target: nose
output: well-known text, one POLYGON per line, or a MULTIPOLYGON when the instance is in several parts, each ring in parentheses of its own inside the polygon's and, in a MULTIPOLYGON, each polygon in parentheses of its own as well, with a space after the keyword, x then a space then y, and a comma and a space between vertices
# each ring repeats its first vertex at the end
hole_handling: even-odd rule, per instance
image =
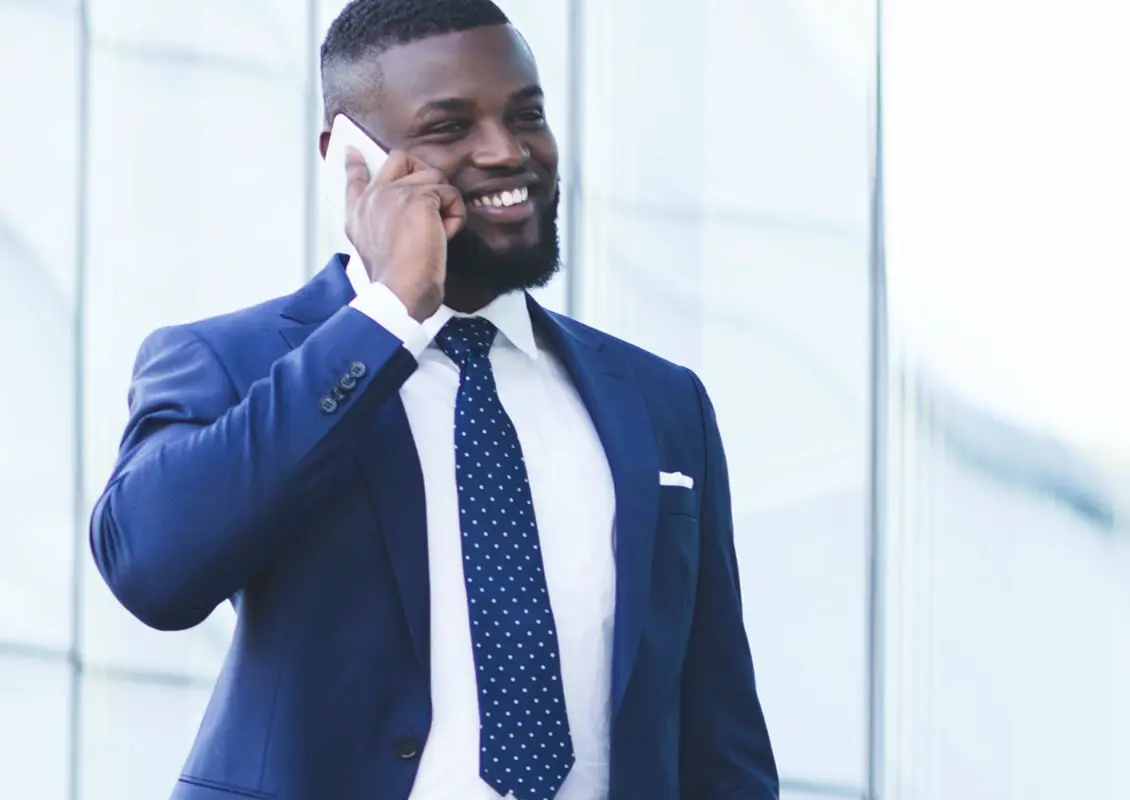
POLYGON ((518 169, 524 166, 530 158, 529 149, 504 125, 493 122, 482 125, 480 136, 473 154, 473 159, 476 166, 484 170, 518 169))

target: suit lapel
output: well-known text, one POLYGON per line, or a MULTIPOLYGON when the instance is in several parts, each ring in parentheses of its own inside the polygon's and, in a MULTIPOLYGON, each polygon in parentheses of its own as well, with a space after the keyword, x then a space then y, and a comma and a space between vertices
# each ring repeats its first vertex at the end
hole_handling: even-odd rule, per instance
POLYGON ((529 305, 534 325, 547 336, 576 386, 599 435, 610 466, 614 484, 616 504, 614 540, 616 565, 616 599, 612 683, 612 713, 618 712, 636 658, 646 616, 659 497, 658 475, 660 467, 652 427, 638 384, 627 363, 604 348, 599 340, 585 332, 569 330, 530 298, 529 305))
MULTIPOLYGON (((428 668, 430 655, 430 619, 425 495, 421 466, 406 414, 401 399, 397 396, 388 401, 375 424, 359 438, 354 457, 368 487, 370 503, 379 520, 405 612, 412 641, 423 667, 428 668)), ((291 348, 297 348, 326 320, 354 298, 341 256, 336 256, 317 276, 291 297, 281 313, 288 322, 279 331, 291 348)))

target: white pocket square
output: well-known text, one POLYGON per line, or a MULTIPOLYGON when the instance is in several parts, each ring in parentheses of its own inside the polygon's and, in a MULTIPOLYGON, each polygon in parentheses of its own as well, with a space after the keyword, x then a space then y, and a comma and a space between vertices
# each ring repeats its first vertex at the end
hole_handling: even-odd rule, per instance
POLYGON ((680 472, 665 472, 661 471, 659 474, 659 482, 661 486, 676 486, 689 489, 693 489, 694 485, 694 479, 680 472))

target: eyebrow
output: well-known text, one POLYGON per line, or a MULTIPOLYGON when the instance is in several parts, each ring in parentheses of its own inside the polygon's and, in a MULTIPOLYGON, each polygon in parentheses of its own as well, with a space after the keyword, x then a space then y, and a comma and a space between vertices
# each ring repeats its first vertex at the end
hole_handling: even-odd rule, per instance
MULTIPOLYGON (((433 112, 455 112, 466 111, 474 107, 474 102, 461 98, 444 98, 426 103, 417 111, 416 116, 420 117, 433 112)), ((507 102, 510 104, 544 98, 544 91, 540 86, 535 84, 523 88, 510 95, 507 102)))

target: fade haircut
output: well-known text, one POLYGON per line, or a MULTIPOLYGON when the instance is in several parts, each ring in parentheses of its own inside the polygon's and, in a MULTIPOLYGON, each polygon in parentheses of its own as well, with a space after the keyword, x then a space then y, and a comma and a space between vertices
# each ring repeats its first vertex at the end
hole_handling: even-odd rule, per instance
MULTIPOLYGON (((320 63, 327 124, 337 112, 351 112, 353 104, 349 83, 344 77, 342 68, 376 56, 394 46, 406 44, 434 36, 463 31, 479 27, 510 24, 507 15, 491 0, 352 0, 332 23, 321 46, 320 63)), ((380 76, 374 73, 371 78, 376 81, 380 76)))

